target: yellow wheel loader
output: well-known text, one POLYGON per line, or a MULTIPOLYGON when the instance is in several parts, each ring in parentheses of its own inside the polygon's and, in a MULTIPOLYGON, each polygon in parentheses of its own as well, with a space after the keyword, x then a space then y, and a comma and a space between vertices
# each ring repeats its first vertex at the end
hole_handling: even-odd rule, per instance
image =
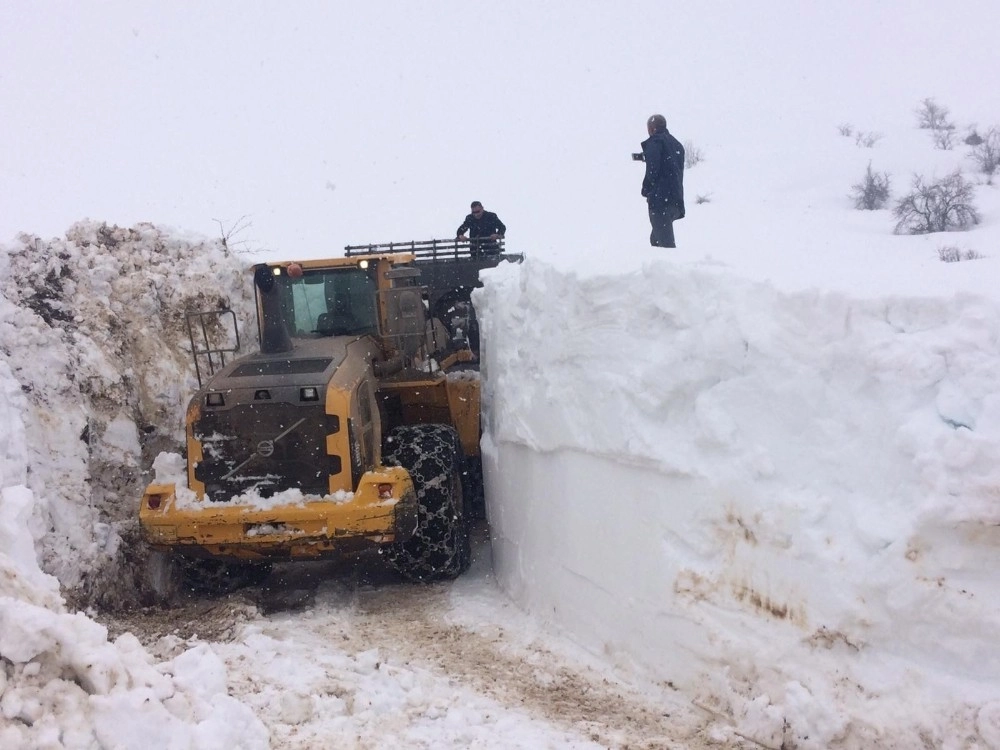
MULTIPOLYGON (((224 352, 191 342, 200 383, 199 355, 208 355, 208 377, 191 401, 186 414, 186 483, 148 485, 138 510, 141 529, 159 568, 168 567, 188 588, 221 591, 263 579, 273 562, 338 556, 376 547, 406 578, 428 580, 456 577, 470 565, 469 524, 475 494, 481 493, 478 333, 469 296, 481 269, 523 257, 505 253, 501 243, 486 254, 465 239, 347 247, 344 258, 260 264, 253 268, 260 351, 225 363, 224 352)), ((205 334, 204 313, 195 314, 205 334)))

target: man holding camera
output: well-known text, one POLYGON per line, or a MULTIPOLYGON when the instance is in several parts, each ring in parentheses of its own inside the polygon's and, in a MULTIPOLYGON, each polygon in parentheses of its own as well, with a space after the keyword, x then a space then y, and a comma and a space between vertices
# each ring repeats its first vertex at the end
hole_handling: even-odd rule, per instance
POLYGON ((506 230, 505 226, 495 213, 485 211, 481 202, 474 200, 471 204, 471 213, 467 215, 465 219, 458 229, 456 235, 456 239, 464 239, 466 231, 470 232, 470 248, 474 256, 484 253, 490 253, 499 252, 499 246, 496 240, 503 239, 506 230))
POLYGON ((683 197, 683 171, 685 158, 683 146, 668 132, 665 118, 657 113, 647 120, 648 139, 641 143, 642 153, 632 155, 634 159, 645 162, 645 174, 642 184, 641 195, 647 199, 649 216, 652 230, 650 238, 651 246, 676 248, 672 223, 685 216, 683 197))

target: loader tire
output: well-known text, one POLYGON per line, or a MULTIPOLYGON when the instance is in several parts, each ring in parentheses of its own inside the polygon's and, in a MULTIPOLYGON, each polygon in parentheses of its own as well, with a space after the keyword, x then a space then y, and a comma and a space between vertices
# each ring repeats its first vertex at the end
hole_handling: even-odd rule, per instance
POLYGON ((185 559, 182 564, 184 585, 188 590, 198 593, 216 595, 230 593, 244 587, 258 585, 263 582, 270 573, 271 567, 269 563, 232 562, 208 558, 209 559, 185 559))
POLYGON ((144 582, 150 593, 152 602, 159 605, 171 605, 181 593, 184 587, 183 572, 175 557, 171 553, 158 550, 151 550, 145 562, 145 577, 144 582))
POLYGON ((387 465, 400 465, 410 473, 417 498, 417 525, 413 536, 405 541, 393 544, 386 550, 389 561, 404 577, 418 581, 453 579, 467 569, 471 561, 469 534, 469 516, 465 506, 462 483, 462 453, 457 433, 451 426, 430 424, 399 427, 391 431, 387 439, 383 459, 387 465))

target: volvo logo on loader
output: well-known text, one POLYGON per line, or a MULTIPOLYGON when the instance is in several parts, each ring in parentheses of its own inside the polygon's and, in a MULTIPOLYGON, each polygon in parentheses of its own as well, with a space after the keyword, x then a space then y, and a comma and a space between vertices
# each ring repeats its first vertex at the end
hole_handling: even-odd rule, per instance
POLYGON ((257 444, 257 452, 259 456, 266 458, 274 454, 274 442, 271 440, 264 440, 257 444))

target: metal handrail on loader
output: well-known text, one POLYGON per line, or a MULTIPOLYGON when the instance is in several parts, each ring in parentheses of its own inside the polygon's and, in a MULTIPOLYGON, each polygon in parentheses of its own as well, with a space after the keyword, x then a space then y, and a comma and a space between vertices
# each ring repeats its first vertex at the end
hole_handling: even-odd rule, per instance
POLYGON ((518 262, 523 261, 523 254, 513 254, 505 253, 505 241, 502 237, 497 239, 479 238, 454 238, 452 239, 436 239, 420 241, 408 241, 361 245, 352 245, 345 248, 346 258, 361 255, 388 253, 409 253, 414 255, 416 263, 441 260, 459 260, 491 258, 498 258, 518 262))
POLYGON ((389 255, 405 255, 408 266, 418 273, 416 277, 427 308, 429 318, 443 324, 453 340, 459 329, 466 336, 468 348, 477 356, 479 351, 479 333, 471 298, 474 289, 481 286, 480 273, 506 262, 523 263, 524 254, 506 253, 504 238, 452 238, 346 246, 346 257, 389 255))

